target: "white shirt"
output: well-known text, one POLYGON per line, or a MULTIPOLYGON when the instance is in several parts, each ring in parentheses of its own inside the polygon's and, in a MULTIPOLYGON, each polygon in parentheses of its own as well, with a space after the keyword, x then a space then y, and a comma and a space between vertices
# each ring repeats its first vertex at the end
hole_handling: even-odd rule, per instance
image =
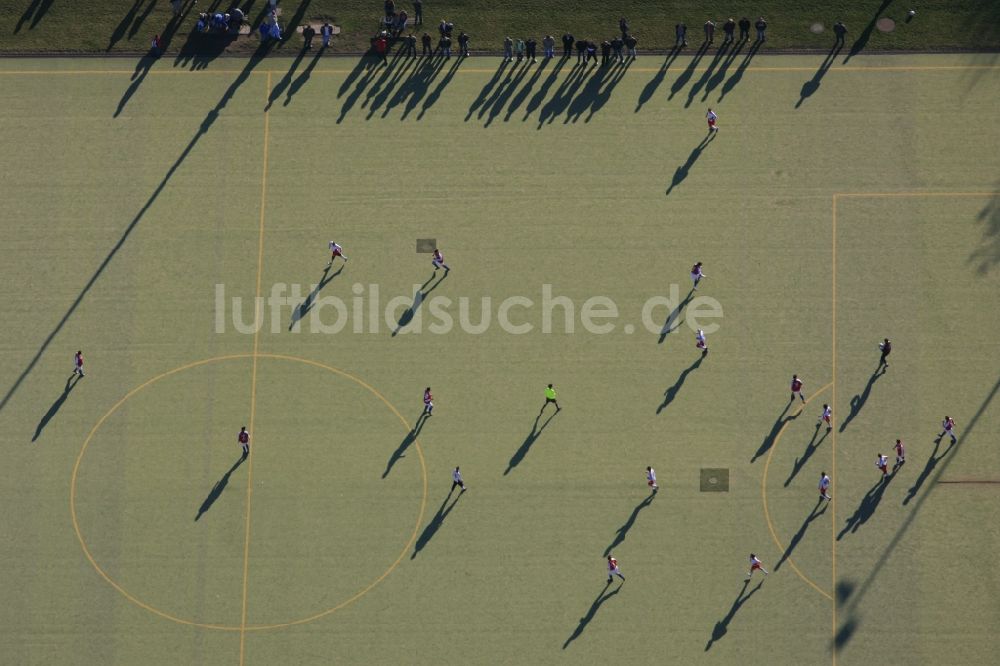
POLYGON ((650 481, 655 482, 656 480, 655 470, 651 469, 647 471, 647 479, 650 481))
POLYGON ((715 112, 714 111, 711 111, 707 112, 706 117, 707 119, 712 121, 717 120, 717 116, 715 112))
POLYGON ((887 456, 883 455, 879 455, 877 459, 876 466, 879 468, 885 467, 887 464, 887 456))
POLYGON ((333 241, 329 241, 329 249, 332 251, 337 251, 342 250, 342 247, 338 244, 333 241))
POLYGON ((829 476, 822 476, 819 486, 819 489, 825 491, 829 485, 830 481, 829 476))
POLYGON ((699 329, 696 335, 696 340, 700 342, 704 342, 705 340, 705 336, 702 330, 699 329))
POLYGON ((826 418, 830 417, 832 413, 832 408, 828 407, 824 409, 822 414, 822 418, 826 418))
POLYGON ((461 483, 462 481, 462 477, 459 470, 457 469, 453 471, 453 481, 457 483, 461 483))

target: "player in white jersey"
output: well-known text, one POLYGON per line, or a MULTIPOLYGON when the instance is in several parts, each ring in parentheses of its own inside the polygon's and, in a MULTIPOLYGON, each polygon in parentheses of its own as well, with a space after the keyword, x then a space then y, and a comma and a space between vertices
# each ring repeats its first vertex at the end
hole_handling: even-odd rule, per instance
POLYGON ((888 457, 880 453, 877 454, 876 467, 882 472, 883 480, 889 477, 888 466, 888 457))
POLYGON ((942 423, 943 430, 939 435, 939 440, 943 438, 946 434, 950 436, 952 445, 957 442, 957 437, 955 433, 955 421, 951 417, 946 415, 942 423))
POLYGON ((764 575, 768 575, 769 572, 762 567, 761 560, 752 552, 749 557, 750 565, 750 570, 747 575, 746 581, 750 580, 752 576, 754 571, 760 570, 764 575))
POLYGON ((696 348, 701 350, 703 355, 706 355, 708 352, 708 348, 706 338, 704 333, 702 329, 698 329, 696 335, 696 348))
POLYGON ((710 107, 706 113, 706 117, 708 125, 708 130, 710 133, 714 131, 718 131, 717 120, 717 115, 710 107))
POLYGON ((348 258, 346 256, 343 252, 343 248, 339 244, 332 240, 328 244, 331 256, 328 266, 332 266, 333 262, 337 257, 341 257, 346 262, 348 258))
POLYGON ((647 485, 651 488, 653 493, 655 493, 658 491, 658 487, 655 470, 651 467, 647 467, 647 485))
POLYGON ((818 422, 817 421, 817 426, 821 425, 822 423, 826 423, 828 431, 832 429, 832 408, 828 404, 824 404, 822 413, 818 422))
POLYGON ((825 499, 828 501, 832 500, 832 497, 828 494, 828 490, 830 485, 830 478, 824 473, 826 472, 821 472, 821 477, 818 488, 821 499, 825 499))
POLYGON ((610 554, 607 557, 607 563, 608 575, 607 584, 611 583, 614 575, 619 576, 624 583, 625 577, 620 571, 617 560, 610 554))
POLYGON ((467 488, 464 483, 458 466, 457 465, 452 474, 453 478, 453 484, 449 493, 449 494, 454 491, 455 487, 461 487, 461 492, 465 492, 467 488))

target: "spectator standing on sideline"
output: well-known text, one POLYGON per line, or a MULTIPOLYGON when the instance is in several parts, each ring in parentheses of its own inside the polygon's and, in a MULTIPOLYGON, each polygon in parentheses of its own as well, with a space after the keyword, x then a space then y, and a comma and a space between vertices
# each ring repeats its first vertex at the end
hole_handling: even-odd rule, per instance
POLYGON ((528 57, 533 64, 537 62, 536 52, 537 46, 537 41, 533 37, 529 37, 530 38, 526 41, 527 59, 528 57))
POLYGON ((384 34, 380 34, 378 38, 375 41, 375 50, 383 65, 387 65, 387 61, 388 41, 384 34))
POLYGON ((683 22, 676 24, 675 29, 675 37, 676 35, 675 47, 683 47, 687 46, 686 37, 686 33, 687 27, 683 22))
MULTIPOLYGON (((388 18, 395 16, 395 5, 394 0, 385 0, 384 4, 384 8, 385 16, 388 18)), ((276 4, 276 0, 271 0, 272 10, 276 4)))
POLYGON ((505 36, 503 44, 503 62, 510 62, 513 58, 513 40, 509 36, 505 36))
POLYGON ((423 21, 423 13, 422 0, 413 0, 414 12, 414 25, 422 25, 423 21))
POLYGON ((160 57, 162 50, 162 42, 160 37, 157 33, 152 39, 150 52, 153 57, 156 58, 160 57))
POLYGON ((637 39, 634 34, 629 34, 625 40, 625 45, 628 50, 628 55, 634 59, 637 57, 636 47, 637 43, 637 39))
POLYGON ((594 42, 588 41, 586 49, 586 56, 585 61, 593 60, 596 65, 597 57, 597 47, 594 42))
POLYGON ((738 23, 740 31, 740 41, 743 42, 749 40, 750 20, 745 16, 740 19, 738 23))
POLYGON ((543 39, 542 43, 543 45, 544 56, 547 60, 554 57, 555 40, 552 35, 546 35, 543 39))
POLYGON ((451 38, 446 34, 441 37, 439 44, 439 48, 442 54, 446 59, 450 59, 451 55, 451 38))
POLYGON ((731 16, 723 25, 724 36, 723 46, 730 44, 734 41, 734 33, 736 25, 735 21, 731 16))
POLYGON ((329 22, 325 22, 320 31, 322 40, 322 47, 325 48, 329 47, 330 40, 333 34, 332 27, 329 22))
POLYGON ((837 21, 833 27, 835 34, 835 46, 843 46, 845 43, 845 37, 847 33, 847 29, 843 22, 837 21))
POLYGON ((623 41, 628 36, 629 32, 629 24, 626 18, 624 16, 620 18, 619 24, 619 28, 623 41))
POLYGON ((464 57, 469 56, 469 50, 468 46, 469 42, 469 37, 463 30, 458 37, 458 41, 460 49, 460 55, 464 57))
POLYGON ((416 37, 412 32, 407 35, 405 42, 405 49, 404 54, 414 57, 416 56, 416 37))
POLYGON ((577 55, 577 63, 584 62, 585 57, 587 48, 587 41, 580 39, 575 42, 575 46, 577 55))
POLYGON ((608 40, 604 40, 601 44, 601 63, 603 67, 609 64, 611 59, 611 44, 608 40))
POLYGON ((430 57, 432 54, 432 40, 428 32, 424 32, 421 38, 422 48, 422 56, 426 56, 430 57))
POLYGON ((525 43, 523 39, 519 38, 515 42, 515 49, 516 59, 519 64, 524 57, 525 51, 525 43))
POLYGON ((755 24, 755 27, 757 35, 757 41, 762 43, 766 41, 766 33, 767 23, 764 17, 762 16, 758 18, 755 24))
POLYGON ((303 31, 304 49, 311 49, 312 45, 312 40, 314 39, 316 32, 310 23, 304 27, 303 31))
POLYGON ((716 25, 710 18, 704 23, 705 42, 710 45, 714 42, 714 33, 716 25))
POLYGON ((563 48, 564 48, 563 54, 563 58, 567 58, 571 57, 575 41, 574 36, 570 33, 565 33, 562 37, 563 48))
POLYGON ((623 39, 619 37, 615 37, 611 42, 612 52, 612 59, 620 62, 624 62, 623 51, 624 43, 623 39))

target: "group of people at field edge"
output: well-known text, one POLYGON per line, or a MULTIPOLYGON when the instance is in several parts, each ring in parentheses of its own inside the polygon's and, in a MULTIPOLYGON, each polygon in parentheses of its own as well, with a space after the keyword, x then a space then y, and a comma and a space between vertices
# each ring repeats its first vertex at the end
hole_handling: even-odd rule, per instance
MULTIPOLYGON (((745 42, 750 40, 750 29, 752 25, 756 32, 756 43, 762 43, 767 41, 766 33, 768 25, 765 17, 761 16, 752 24, 749 18, 744 16, 738 21, 731 17, 724 21, 721 28, 724 36, 722 44, 723 46, 736 42, 745 42), (737 26, 739 30, 739 38, 734 37, 737 26)), ((687 39, 688 27, 683 21, 675 25, 675 49, 687 46, 687 39)), ((718 26, 717 22, 710 19, 703 24, 704 38, 704 45, 714 44, 715 32, 718 26)))
POLYGON ((228 12, 204 12, 199 14, 195 27, 195 32, 220 35, 238 35, 240 29, 246 18, 243 10, 236 6, 228 12))

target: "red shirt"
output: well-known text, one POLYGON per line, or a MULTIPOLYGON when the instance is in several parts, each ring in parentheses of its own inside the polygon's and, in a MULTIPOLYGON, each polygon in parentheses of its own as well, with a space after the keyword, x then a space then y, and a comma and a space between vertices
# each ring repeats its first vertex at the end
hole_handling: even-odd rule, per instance
POLYGON ((618 568, 618 564, 616 559, 611 557, 608 561, 608 567, 609 571, 612 571, 618 568))
POLYGON ((81 353, 77 353, 76 355, 75 353, 75 362, 77 367, 82 367, 84 363, 84 361, 83 357, 81 353))
POLYGON ((802 384, 801 380, 796 379, 791 382, 791 391, 794 393, 801 392, 802 384))
POLYGON ((431 395, 430 391, 425 391, 423 399, 425 404, 427 404, 431 402, 433 398, 432 393, 431 395))
POLYGON ((249 439, 249 434, 245 431, 241 431, 238 436, 238 439, 240 443, 244 444, 248 443, 249 439))

